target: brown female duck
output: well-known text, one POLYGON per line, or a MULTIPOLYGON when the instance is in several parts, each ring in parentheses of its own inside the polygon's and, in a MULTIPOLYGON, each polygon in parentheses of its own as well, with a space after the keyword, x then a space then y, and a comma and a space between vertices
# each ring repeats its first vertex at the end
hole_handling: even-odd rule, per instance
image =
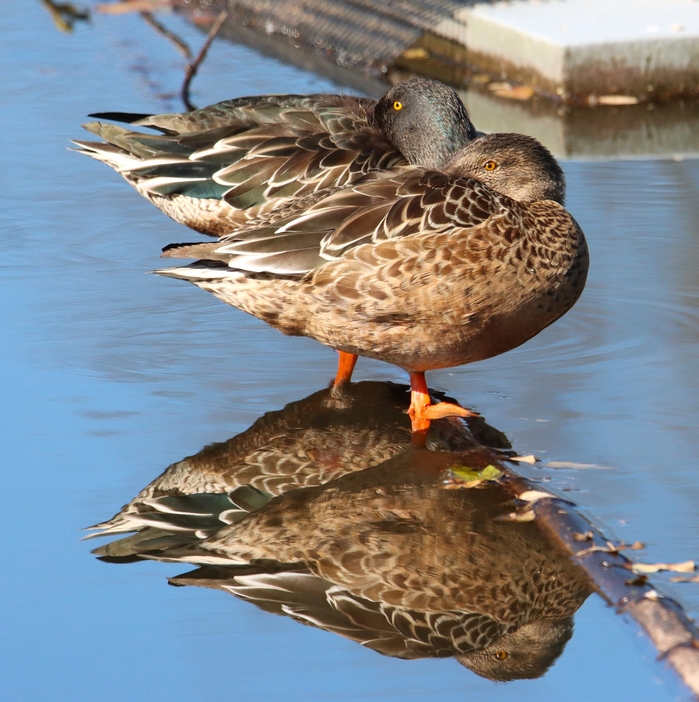
MULTIPOLYGON (((588 580, 556 545, 538 521, 519 522, 506 518, 512 512, 512 496, 502 485, 487 481, 475 489, 444 489, 454 464, 484 467, 494 460, 492 452, 476 447, 464 453, 407 449, 380 465, 347 474, 317 486, 291 490, 270 500, 243 517, 232 516, 230 507, 202 529, 202 513, 187 514, 188 506, 197 510, 200 494, 173 504, 139 534, 101 547, 93 552, 109 561, 122 562, 144 558, 200 564, 202 569, 175 579, 175 583, 219 588, 271 611, 349 638, 386 655, 408 659, 451 656, 476 673, 494 680, 540 677, 556 659, 573 633, 573 615, 591 591, 588 580)), ((211 500, 206 509, 226 509, 211 500)))
POLYGON ((171 245, 163 255, 203 258, 190 266, 157 271, 163 275, 187 280, 286 333, 311 337, 340 351, 348 363, 335 382, 348 380, 355 355, 369 356, 397 365, 409 371, 413 393, 410 412, 415 430, 423 430, 431 419, 448 414, 468 415, 468 410, 443 403, 431 406, 423 372, 485 359, 510 350, 530 339, 569 310, 582 292, 588 268, 588 252, 583 232, 563 206, 565 185, 562 171, 550 153, 537 140, 517 134, 494 134, 476 139, 457 153, 441 173, 422 167, 399 167, 387 174, 371 174, 360 182, 321 199, 301 214, 280 219, 271 225, 244 229, 213 244, 171 245))
POLYGON ((549 537, 539 521, 511 521, 512 492, 496 481, 463 479, 494 466, 506 471, 495 452, 478 445, 482 437, 491 445, 494 429, 477 419, 469 419, 469 431, 454 431, 448 422, 436 422, 433 450, 412 450, 402 389, 388 384, 362 382, 320 392, 265 416, 244 433, 223 444, 214 445, 169 467, 111 520, 95 526, 98 535, 120 537, 92 551, 105 561, 120 563, 149 559, 203 564, 200 569, 170 581, 174 584, 214 587, 256 604, 262 609, 341 635, 383 654, 405 659, 451 656, 476 673, 497 680, 540 676, 558 657, 573 631, 573 615, 589 593, 589 581, 549 537), (459 444, 460 451, 443 450, 459 444))
POLYGON ((379 101, 342 95, 290 95, 247 97, 225 101, 193 112, 178 114, 147 115, 123 113, 100 113, 93 116, 160 131, 158 135, 98 122, 83 125, 105 142, 76 141, 79 151, 111 166, 150 201, 175 220, 207 235, 222 236, 252 222, 269 221, 291 206, 304 210, 312 201, 334 189, 351 185, 367 173, 412 163, 441 169, 455 151, 477 136, 462 102, 452 89, 436 81, 415 78, 392 87, 379 101))

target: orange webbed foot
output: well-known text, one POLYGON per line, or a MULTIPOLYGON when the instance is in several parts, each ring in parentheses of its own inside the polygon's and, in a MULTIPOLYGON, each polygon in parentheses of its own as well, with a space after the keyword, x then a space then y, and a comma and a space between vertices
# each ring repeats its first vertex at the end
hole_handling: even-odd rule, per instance
POLYGON ((453 403, 443 402, 432 404, 429 393, 423 373, 411 373, 411 403, 408 411, 411 421, 413 432, 426 433, 432 420, 453 416, 465 417, 480 416, 476 413, 453 403))

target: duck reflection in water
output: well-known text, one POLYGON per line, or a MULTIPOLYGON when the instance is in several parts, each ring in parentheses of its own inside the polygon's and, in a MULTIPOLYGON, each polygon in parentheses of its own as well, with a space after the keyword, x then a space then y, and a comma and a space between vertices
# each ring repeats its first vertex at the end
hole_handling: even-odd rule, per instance
POLYGON ((263 417, 244 433, 171 466, 111 520, 93 527, 101 536, 137 532, 94 550, 104 561, 127 562, 145 558, 192 563, 201 567, 170 582, 222 589, 267 610, 341 635, 386 655, 399 658, 452 657, 481 676, 498 680, 540 677, 560 655, 573 630, 573 615, 591 591, 585 576, 550 542, 536 521, 523 523, 506 519, 513 510, 511 495, 496 481, 464 481, 457 477, 498 464, 509 446, 503 436, 479 418, 469 418, 468 432, 456 426, 462 420, 444 419, 433 422, 425 449, 412 446, 405 388, 389 384, 364 382, 322 391, 263 417))

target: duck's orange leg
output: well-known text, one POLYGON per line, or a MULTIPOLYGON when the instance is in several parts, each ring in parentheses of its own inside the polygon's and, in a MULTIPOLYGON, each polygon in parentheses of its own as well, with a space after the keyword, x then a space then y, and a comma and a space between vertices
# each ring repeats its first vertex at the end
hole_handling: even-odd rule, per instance
POLYGON ((337 374, 333 382, 333 387, 337 388, 350 382, 352 374, 358 359, 357 355, 348 353, 343 351, 338 351, 339 355, 337 374))
POLYGON ((411 388, 411 403, 408 412, 411 419, 413 432, 426 432, 429 427, 431 420, 451 416, 470 417, 478 414, 452 403, 442 402, 433 405, 430 399, 429 392, 423 372, 410 372, 411 388))

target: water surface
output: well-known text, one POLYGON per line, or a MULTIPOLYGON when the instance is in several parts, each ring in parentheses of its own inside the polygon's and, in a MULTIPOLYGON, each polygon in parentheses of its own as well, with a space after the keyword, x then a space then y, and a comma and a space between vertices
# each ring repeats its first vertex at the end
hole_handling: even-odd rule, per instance
MULTIPOLYGON (((167 465, 246 430, 258 417, 321 389, 334 374, 335 353, 307 339, 289 339, 184 283, 150 276, 162 246, 193 235, 161 214, 107 168, 65 150, 89 112, 105 110, 177 111, 182 59, 136 16, 100 17, 69 35, 57 33, 40 4, 10 0, 2 16, 2 75, 2 260, 2 443, 7 485, 2 513, 4 541, 2 679, 7 700, 140 700, 244 696, 250 700, 329 699, 477 699, 654 700, 684 698, 674 679, 655 665, 652 647, 594 596, 576 614, 575 634, 555 667, 542 679, 494 685, 450 661, 403 661, 382 657, 347 640, 256 610, 252 605, 202 588, 169 588, 165 582, 182 568, 153 562, 117 568, 94 560, 78 530, 112 515, 167 465)), ((699 522, 698 441, 699 379, 697 364, 699 286, 698 161, 566 162, 568 206, 587 234, 592 260, 588 286, 577 306, 564 318, 518 350, 492 360, 429 375, 430 383, 484 414, 522 454, 534 453, 545 462, 525 471, 567 494, 612 537, 647 543, 647 561, 696 559, 699 522), (548 468, 546 461, 596 465, 589 469, 548 468)), ((203 104, 242 94, 335 90, 339 87, 241 47, 218 43, 195 81, 194 101, 203 104)), ((406 382, 400 369, 361 359, 356 379, 406 382)), ((660 576, 659 585, 699 616, 698 586, 673 583, 660 576)), ((202 37, 173 17, 170 22, 198 47, 202 37)))

